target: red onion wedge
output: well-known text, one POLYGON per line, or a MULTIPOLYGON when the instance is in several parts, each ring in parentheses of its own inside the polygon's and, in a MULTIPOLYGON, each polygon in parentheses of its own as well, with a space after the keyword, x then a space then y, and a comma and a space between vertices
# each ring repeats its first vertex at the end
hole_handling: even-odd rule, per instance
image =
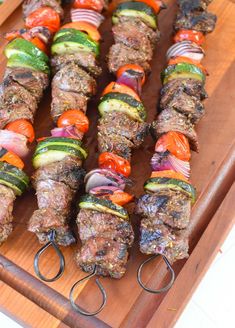
POLYGON ((168 50, 166 55, 168 61, 172 58, 181 56, 182 57, 186 57, 199 62, 203 59, 204 55, 204 50, 200 46, 193 42, 189 41, 181 41, 171 46, 168 50))
POLYGON ((11 151, 13 152, 20 157, 25 157, 28 153, 29 150, 27 146, 27 138, 23 135, 16 133, 12 131, 4 130, 0 130, 0 147, 3 147, 9 151, 11 151))
POLYGON ((126 71, 117 79, 117 83, 123 84, 129 87, 136 92, 139 96, 141 95, 142 87, 142 83, 143 75, 137 72, 133 71, 133 73, 128 71, 126 71))
POLYGON ((91 194, 96 196, 97 197, 105 196, 107 195, 111 195, 115 192, 122 192, 122 189, 118 188, 119 187, 109 186, 99 186, 101 187, 96 187, 91 189, 89 192, 91 194))
POLYGON ((97 12, 93 10, 85 9, 72 9, 71 12, 71 18, 72 22, 76 22, 81 21, 93 24, 96 28, 99 28, 100 24, 103 22, 104 18, 104 16, 97 12))
POLYGON ((188 179, 190 176, 190 163, 187 161, 183 161, 177 158, 173 155, 167 151, 161 153, 159 152, 155 153, 151 159, 151 166, 154 171, 173 170, 181 173, 188 179))
POLYGON ((117 187, 122 190, 124 190, 128 180, 123 176, 117 173, 107 169, 96 169, 91 171, 85 176, 85 180, 84 181, 86 185, 86 192, 89 192, 91 189, 102 186, 112 186, 117 187))
POLYGON ((69 127, 59 128, 55 128, 51 130, 51 135, 54 137, 65 137, 76 138, 80 140, 82 140, 84 134, 78 130, 75 126, 67 126, 69 127))

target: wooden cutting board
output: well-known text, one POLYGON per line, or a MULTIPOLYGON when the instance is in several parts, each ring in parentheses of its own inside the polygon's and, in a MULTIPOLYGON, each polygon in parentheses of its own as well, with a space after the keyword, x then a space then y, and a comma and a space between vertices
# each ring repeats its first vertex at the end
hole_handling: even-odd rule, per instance
MULTIPOLYGON (((210 98, 205 102, 206 114, 197 127, 200 145, 200 153, 192 155, 192 183, 197 187, 198 199, 193 209, 192 222, 190 229, 190 259, 176 262, 174 268, 178 276, 172 290, 166 294, 157 296, 142 291, 136 280, 136 271, 139 264, 146 257, 139 252, 137 240, 131 251, 127 273, 124 278, 118 281, 110 279, 100 278, 108 294, 107 307, 95 318, 81 317, 72 310, 68 301, 69 290, 74 282, 85 275, 74 263, 74 252, 79 245, 63 249, 66 261, 66 270, 62 278, 52 284, 44 284, 35 278, 33 267, 34 254, 39 248, 37 238, 27 231, 27 223, 33 212, 37 207, 35 193, 31 190, 16 201, 14 212, 15 218, 15 228, 8 240, 0 249, 0 286, 0 309, 27 326, 44 328, 53 327, 106 327, 146 327, 148 323, 152 327, 171 327, 176 320, 229 230, 234 216, 234 189, 228 193, 235 176, 234 162, 235 150, 233 146, 235 126, 235 95, 233 91, 235 82, 235 3, 228 0, 216 0, 208 8, 219 17, 215 31, 207 36, 205 46, 206 56, 203 63, 210 73, 206 85, 210 98), (191 275, 199 260, 203 263, 203 270, 193 276, 191 275), (211 224, 218 225, 223 219, 223 225, 218 229, 209 228, 211 224), (208 247, 199 247, 204 241, 208 239, 208 247), (174 311, 167 310, 173 305, 174 311), (182 281, 184 286, 182 292, 182 281)), ((156 113, 156 105, 159 99, 160 73, 165 64, 165 53, 171 44, 172 26, 176 11, 175 1, 166 1, 169 8, 160 14, 159 24, 162 35, 152 62, 152 73, 144 87, 143 100, 148 112, 148 122, 152 121, 156 113)), ((97 166, 97 103, 103 88, 114 78, 108 73, 105 60, 109 48, 113 42, 111 34, 111 20, 107 19, 101 29, 103 40, 101 47, 101 63, 104 71, 98 82, 98 95, 89 104, 88 114, 91 124, 85 143, 91 154, 85 164, 87 171, 97 166)), ((137 196, 141 194, 143 184, 150 173, 149 161, 154 149, 154 142, 148 137, 143 146, 132 154, 132 177, 135 183, 132 190, 137 196)), ((50 117, 50 90, 48 90, 38 110, 35 121, 37 137, 48 135, 52 124, 50 117)), ((92 280, 79 290, 79 304, 91 310, 98 305, 99 295, 92 280)), ((147 267, 143 278, 149 285, 155 287, 162 283, 166 275, 166 269, 163 263, 156 261, 147 267)), ((22 25, 20 6, 0 28, 1 33, 22 25)), ((42 262, 45 274, 52 274, 57 261, 50 250, 42 262)), ((132 221, 138 237, 139 219, 132 215, 132 221)), ((5 60, 1 54, 0 59, 0 70, 3 74, 5 60)), ((29 174, 33 171, 29 156, 26 169, 29 174)), ((4 43, 1 43, 0 50, 3 50, 4 43)))

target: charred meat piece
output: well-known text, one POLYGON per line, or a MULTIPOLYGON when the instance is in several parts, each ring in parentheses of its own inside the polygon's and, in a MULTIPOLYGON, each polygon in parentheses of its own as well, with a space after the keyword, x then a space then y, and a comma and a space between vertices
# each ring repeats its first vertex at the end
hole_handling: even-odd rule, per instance
POLYGON ((182 229, 186 228, 189 224, 191 211, 191 200, 186 195, 179 191, 170 190, 169 188, 165 190, 161 190, 152 194, 145 194, 141 196, 138 200, 135 210, 137 214, 147 218, 152 219, 155 224, 167 224, 173 228, 182 229))
POLYGON ((202 83, 198 80, 194 79, 173 79, 164 85, 161 89, 161 107, 163 108, 167 107, 168 102, 170 102, 174 97, 175 93, 179 93, 183 92, 190 96, 198 97, 196 98, 199 100, 203 100, 207 98, 207 94, 202 83))
POLYGON ((22 68, 18 67, 20 68, 7 68, 5 72, 4 78, 5 84, 11 84, 10 81, 12 81, 16 82, 20 85, 26 89, 35 97, 37 101, 41 101, 40 100, 43 94, 43 92, 47 87, 49 83, 49 80, 47 74, 37 71, 26 68, 22 68))
POLYGON ((127 138, 132 143, 135 148, 140 146, 143 142, 145 135, 146 137, 148 124, 144 122, 142 123, 135 121, 130 118, 125 114, 118 112, 114 112, 107 114, 99 120, 98 130, 101 135, 104 133, 106 134, 110 134, 127 138))
POLYGON ((64 112, 70 109, 79 109, 83 111, 85 113, 87 109, 87 105, 88 97, 87 97, 82 94, 74 92, 63 91, 58 88, 54 86, 53 85, 52 91, 52 95, 51 114, 53 119, 56 124, 60 115, 64 112))
POLYGON ((193 124, 197 124, 201 118, 204 114, 205 110, 204 111, 204 106, 200 100, 196 97, 188 95, 181 90, 181 91, 175 93, 173 97, 167 104, 164 108, 161 103, 160 101, 160 105, 161 109, 165 109, 166 108, 175 110, 187 116, 187 117, 193 124))
POLYGON ((36 170, 32 178, 33 185, 37 185, 38 182, 42 180, 46 181, 51 180, 58 182, 64 183, 72 189, 77 190, 80 186, 83 180, 85 173, 84 169, 81 168, 82 163, 80 159, 74 158, 69 156, 64 159, 60 161, 49 164, 40 168, 36 170))
MULTIPOLYGON (((0 210, 0 226, 9 223, 11 223, 13 219, 12 213, 13 209, 13 203, 16 197, 15 196, 14 192, 9 188, 5 186, 0 184, 0 201, 1 205, 0 210)), ((1 241, 1 236, 0 239, 1 241)))
POLYGON ((37 182, 36 187, 35 185, 37 192, 37 197, 38 205, 39 209, 47 208, 51 208, 58 211, 64 216, 68 216, 70 213, 71 204, 73 197, 74 193, 69 186, 65 185, 64 183, 55 181, 48 179, 45 181, 42 180, 37 182))
POLYGON ((77 263, 84 271, 88 272, 92 272, 95 264, 97 267, 97 274, 104 276, 110 276, 113 278, 119 279, 125 274, 126 270, 126 265, 128 258, 128 253, 126 244, 120 243, 111 239, 100 237, 92 237, 85 243, 77 254, 75 259, 77 263))
POLYGON ((50 7, 54 9, 60 16, 62 19, 64 14, 64 13, 59 1, 55 0, 25 0, 23 3, 22 10, 23 8, 23 16, 24 18, 28 17, 31 13, 38 9, 42 7, 50 7))
POLYGON ((13 227, 11 223, 7 223, 9 224, 0 224, 0 245, 6 241, 9 236, 12 232, 13 231, 13 227))
POLYGON ((97 64, 95 56, 93 53, 87 53, 82 51, 71 54, 56 55, 51 58, 51 65, 56 73, 58 71, 61 69, 65 66, 69 64, 75 64, 85 70, 89 73, 95 77, 99 76, 100 75, 102 70, 101 69, 97 64))
POLYGON ((207 7, 212 0, 178 0, 178 5, 180 9, 183 13, 189 13, 195 11, 204 11, 208 8, 207 7))
POLYGON ((99 151, 100 153, 105 152, 112 152, 130 161, 131 155, 131 150, 134 146, 132 142, 126 138, 126 137, 114 134, 109 134, 104 131, 98 133, 98 145, 99 151))
POLYGON ((189 257, 188 256, 188 239, 184 236, 185 230, 175 230, 163 224, 159 224, 158 221, 151 218, 144 217, 141 221, 141 225, 140 230, 141 230, 140 245, 140 251, 145 254, 161 254, 166 256, 168 260, 172 263, 177 260, 189 257))
POLYGON ((176 21, 174 25, 175 30, 186 29, 191 29, 199 31, 203 33, 209 33, 213 31, 214 30, 217 18, 214 14, 206 12, 199 12, 195 13, 188 13, 190 14, 179 13, 177 16, 176 21))
POLYGON ((126 244, 129 248, 133 244, 134 238, 134 233, 131 225, 127 220, 123 220, 116 216, 108 213, 104 213, 96 211, 84 209, 81 209, 78 215, 77 220, 78 227, 80 239, 84 243, 89 239, 93 237, 101 237, 122 243, 126 244))
POLYGON ((89 97, 90 96, 94 95, 96 92, 96 81, 86 72, 75 64, 69 64, 65 66, 62 69, 56 73, 53 79, 52 83, 52 87, 60 89, 61 91, 74 92, 82 94, 89 97))
POLYGON ((138 18, 137 17, 129 16, 121 16, 123 17, 119 17, 119 24, 117 25, 121 24, 126 27, 122 29, 124 33, 126 29, 131 29, 133 32, 138 34, 147 36, 153 48, 154 46, 155 48, 155 44, 159 41, 160 37, 160 33, 159 31, 155 31, 138 18))
POLYGON ((48 233, 52 230, 56 230, 56 242, 60 245, 67 246, 75 242, 75 239, 71 232, 70 228, 66 223, 66 217, 60 212, 52 208, 42 208, 44 209, 39 209, 35 211, 29 221, 28 230, 36 234, 38 238, 40 243, 44 243, 48 242, 48 233))
POLYGON ((2 84, 0 88, 0 128, 4 128, 7 123, 14 121, 18 119, 26 119, 33 123, 35 111, 36 111, 37 105, 36 99, 23 87, 17 83, 11 83, 10 85, 6 86, 2 84))
POLYGON ((152 57, 152 51, 153 49, 149 39, 147 35, 143 32, 139 31, 139 29, 137 25, 133 24, 129 24, 129 22, 125 22, 127 23, 120 23, 113 26, 112 30, 115 42, 116 43, 124 44, 125 45, 136 50, 140 50, 152 57))
POLYGON ((150 72, 151 71, 150 67, 149 62, 152 58, 152 55, 150 56, 140 49, 139 50, 135 50, 123 44, 118 43, 111 46, 110 51, 108 57, 108 67, 110 72, 116 73, 116 72, 120 67, 125 65, 128 64, 137 64, 141 66, 146 72, 150 72))
POLYGON ((152 123, 152 131, 154 135, 155 135, 158 139, 160 135, 170 131, 175 131, 183 133, 189 140, 192 150, 197 151, 197 153, 199 148, 197 135, 193 125, 188 118, 184 115, 172 109, 166 108, 159 114, 157 120, 152 123))

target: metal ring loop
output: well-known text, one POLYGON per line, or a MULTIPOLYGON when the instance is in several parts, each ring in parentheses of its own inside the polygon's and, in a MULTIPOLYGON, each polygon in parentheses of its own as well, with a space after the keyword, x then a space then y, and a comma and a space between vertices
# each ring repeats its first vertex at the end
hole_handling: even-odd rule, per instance
POLYGON ((34 258, 34 269, 37 276, 42 280, 46 282, 53 282, 60 278, 64 271, 65 267, 65 261, 64 257, 57 244, 55 241, 56 234, 55 230, 51 230, 48 236, 49 242, 42 247, 36 254, 34 258), (54 248, 54 249, 59 258, 60 262, 60 265, 58 273, 53 277, 52 278, 48 278, 43 275, 40 271, 39 264, 40 257, 46 250, 46 249, 51 246, 54 248))
POLYGON ((170 263, 166 257, 164 255, 160 254, 156 254, 154 255, 143 262, 139 267, 137 273, 137 280, 141 287, 146 291, 151 293, 158 294, 168 291, 172 286, 175 280, 175 274, 173 269, 170 263), (167 267, 170 271, 171 277, 170 282, 164 287, 160 289, 156 290, 151 289, 144 285, 141 279, 141 275, 144 265, 156 258, 156 257, 161 256, 165 262, 167 266, 167 267))

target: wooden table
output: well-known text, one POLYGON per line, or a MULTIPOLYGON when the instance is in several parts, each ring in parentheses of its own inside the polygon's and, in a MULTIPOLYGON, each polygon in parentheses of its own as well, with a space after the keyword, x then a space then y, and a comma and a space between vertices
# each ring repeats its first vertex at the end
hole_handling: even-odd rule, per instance
MULTIPOLYGON (((137 241, 132 249, 127 274, 119 281, 101 278, 108 295, 107 307, 95 318, 88 318, 80 316, 71 309, 68 299, 69 290, 74 282, 84 276, 83 272, 76 267, 73 258, 76 245, 63 250, 66 261, 66 272, 59 281, 49 284, 44 284, 35 278, 33 267, 33 257, 39 246, 37 238, 26 230, 27 222, 36 207, 36 198, 32 190, 17 200, 14 211, 15 219, 15 228, 13 233, 5 244, 0 249, 0 277, 1 281, 0 309, 24 325, 40 328, 57 327, 125 327, 172 327, 221 245, 234 221, 234 200, 235 154, 234 138, 235 124, 235 95, 233 91, 235 82, 235 18, 235 2, 227 0, 216 0, 210 6, 210 10, 219 16, 215 32, 207 36, 205 47, 206 55, 204 63, 210 74, 207 80, 206 87, 210 97, 206 102, 206 115, 197 127, 200 145, 200 153, 192 155, 192 182, 197 187, 198 198, 193 210, 190 231, 190 246, 191 254, 188 260, 177 261, 174 266, 177 278, 173 288, 166 294, 157 296, 146 293, 136 283, 136 270, 140 262, 146 257, 139 252, 137 241)), ((153 120, 159 95, 160 83, 159 75, 165 64, 165 53, 171 43, 172 25, 176 10, 175 1, 167 1, 168 9, 160 14, 159 23, 162 36, 156 50, 152 64, 153 71, 144 88, 143 99, 148 111, 148 121, 153 120)), ((97 115, 97 102, 103 88, 113 78, 108 73, 104 59, 112 42, 110 35, 111 23, 109 18, 102 26, 103 41, 101 48, 101 61, 104 72, 98 83, 99 87, 98 94, 90 103, 88 113, 91 123, 91 127, 86 140, 86 145, 90 151, 90 155, 85 165, 88 170, 95 168, 97 155, 94 155, 97 148, 96 133, 97 115)), ((133 154, 133 172, 132 177, 135 182, 134 191, 138 196, 142 193, 142 184, 150 174, 149 160, 153 152, 154 142, 148 137, 143 147, 133 154)), ((52 124, 49 113, 51 99, 49 90, 42 101, 35 120, 37 137, 48 134, 52 124)), ((155 262, 148 266, 143 278, 151 286, 158 286, 166 277, 166 268, 162 262, 155 262)), ((92 280, 78 291, 80 304, 92 310, 92 306, 96 307, 99 296, 92 280)), ((1 27, 2 32, 21 26, 21 10, 19 7, 1 27)), ((53 255, 49 250, 44 259, 45 269, 44 273, 49 274, 53 272, 53 255)), ((0 69, 3 74, 5 59, 0 56, 0 69)), ((132 221, 137 230, 139 221, 137 217, 132 216, 132 221)), ((27 172, 32 173, 31 160, 27 161, 27 172)))

